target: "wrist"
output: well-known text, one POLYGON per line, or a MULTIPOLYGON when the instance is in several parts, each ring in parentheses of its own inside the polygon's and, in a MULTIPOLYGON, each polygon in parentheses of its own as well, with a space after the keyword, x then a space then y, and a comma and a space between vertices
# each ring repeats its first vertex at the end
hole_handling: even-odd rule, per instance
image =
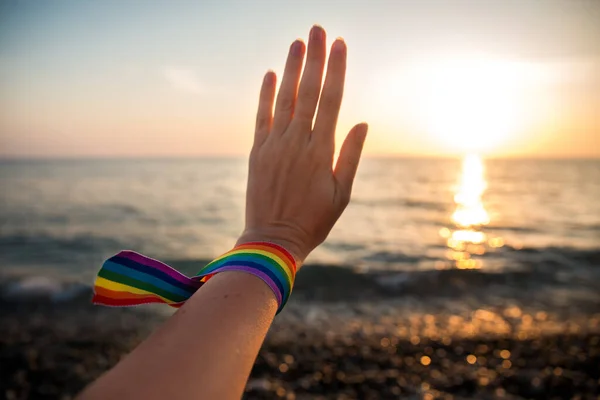
POLYGON ((244 231, 237 241, 235 246, 250 242, 266 242, 276 244, 283 247, 285 249, 293 256, 296 262, 297 268, 301 266, 309 252, 305 250, 302 246, 288 239, 283 238, 279 235, 269 234, 262 232, 244 231))

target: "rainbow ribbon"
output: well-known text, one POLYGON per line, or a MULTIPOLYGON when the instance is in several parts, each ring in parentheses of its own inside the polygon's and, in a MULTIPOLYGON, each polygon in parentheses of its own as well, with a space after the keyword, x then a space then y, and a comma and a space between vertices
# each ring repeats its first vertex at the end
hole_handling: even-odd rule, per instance
POLYGON ((122 251, 105 261, 95 281, 93 303, 108 306, 132 306, 149 303, 163 303, 178 308, 211 278, 219 272, 230 271, 240 271, 252 274, 263 280, 275 294, 278 304, 278 313, 282 310, 290 296, 296 274, 296 263, 294 257, 281 246, 266 242, 250 242, 238 246, 214 260, 201 269, 195 276, 190 278, 164 263, 129 250, 122 251))

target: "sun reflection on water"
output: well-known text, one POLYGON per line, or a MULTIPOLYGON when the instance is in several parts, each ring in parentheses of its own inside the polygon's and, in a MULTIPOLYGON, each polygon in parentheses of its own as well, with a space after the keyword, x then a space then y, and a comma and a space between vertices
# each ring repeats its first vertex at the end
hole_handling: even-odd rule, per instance
MULTIPOLYGON (((469 155, 464 158, 462 166, 462 173, 458 189, 454 197, 457 208, 452 216, 452 220, 457 226, 467 228, 489 224, 489 216, 483 205, 482 196, 487 186, 484 176, 484 168, 480 157, 473 155, 469 155)), ((465 235, 465 233, 471 231, 465 231, 461 236, 468 240, 470 236, 476 239, 481 238, 481 232, 472 232, 478 235, 465 235)))
POLYGON ((483 231, 483 227, 491 221, 483 203, 482 197, 487 187, 483 162, 478 155, 468 155, 463 159, 461 176, 455 192, 454 201, 457 207, 451 217, 453 226, 449 228, 441 228, 440 234, 446 241, 448 249, 446 257, 459 269, 478 269, 482 267, 482 261, 477 256, 483 255, 488 247, 501 247, 505 244, 501 238, 493 238, 488 241, 488 237, 483 231))

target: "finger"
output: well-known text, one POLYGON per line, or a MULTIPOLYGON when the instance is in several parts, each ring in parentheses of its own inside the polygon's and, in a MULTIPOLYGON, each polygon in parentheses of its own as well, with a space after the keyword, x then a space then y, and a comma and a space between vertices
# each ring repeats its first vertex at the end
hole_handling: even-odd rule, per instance
POLYGON ((265 75, 263 80, 259 97, 259 104, 256 119, 256 123, 254 141, 254 146, 262 144, 267 137, 271 129, 273 114, 273 108, 276 86, 276 74, 272 71, 268 71, 265 75))
POLYGON ((365 140, 368 129, 368 125, 364 122, 353 127, 344 141, 334 171, 334 175, 340 186, 343 197, 346 201, 349 201, 353 183, 357 170, 365 140))
POLYGON ((273 122, 273 127, 272 132, 279 135, 285 131, 293 115, 297 94, 298 86, 305 50, 305 45, 301 40, 297 40, 291 45, 286 64, 282 81, 277 97, 273 122))
POLYGON ((321 96, 313 133, 317 137, 314 139, 322 141, 328 148, 333 152, 335 130, 343 95, 346 66, 346 56, 347 52, 345 42, 341 39, 337 39, 332 46, 331 54, 329 58, 326 77, 321 96))
POLYGON ((302 120, 309 121, 312 128, 312 123, 321 90, 322 79, 326 56, 326 33, 322 27, 315 25, 311 31, 308 47, 307 58, 298 93, 298 99, 294 117, 302 120))

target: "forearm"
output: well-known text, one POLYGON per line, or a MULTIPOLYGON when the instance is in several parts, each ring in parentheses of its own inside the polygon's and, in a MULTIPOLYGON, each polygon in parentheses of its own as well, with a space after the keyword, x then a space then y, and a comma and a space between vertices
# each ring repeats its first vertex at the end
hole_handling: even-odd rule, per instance
POLYGON ((82 394, 81 399, 132 398, 159 399, 171 398, 240 399, 250 371, 277 309, 277 304, 274 294, 265 283, 255 276, 241 272, 222 272, 211 279, 188 300, 184 306, 145 341, 115 367, 99 379, 82 394))

